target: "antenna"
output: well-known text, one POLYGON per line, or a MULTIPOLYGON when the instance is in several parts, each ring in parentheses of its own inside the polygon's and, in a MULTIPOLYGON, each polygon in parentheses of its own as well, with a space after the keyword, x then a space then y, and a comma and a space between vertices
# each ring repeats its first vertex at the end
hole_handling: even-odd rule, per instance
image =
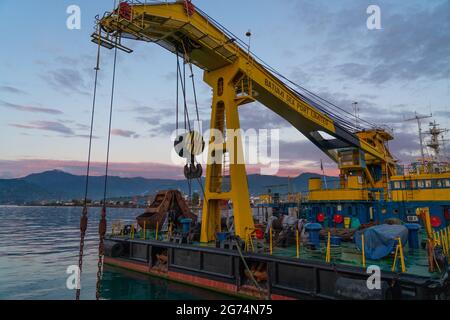
POLYGON ((421 115, 416 113, 418 112, 415 112, 415 116, 412 118, 404 120, 405 121, 417 121, 419 134, 420 147, 421 155, 421 160, 423 165, 425 162, 424 148, 423 141, 423 137, 421 124, 421 120, 429 118, 433 117, 432 116, 432 114, 428 115, 421 115))
POLYGON ((355 127, 358 128, 358 114, 359 110, 358 106, 358 102, 354 102, 352 103, 355 117, 355 127))
POLYGON ((247 34, 245 34, 248 39, 248 55, 250 58, 251 46, 251 39, 252 33, 250 29, 245 33, 247 34))
POLYGON ((248 38, 248 46, 247 44, 248 51, 247 53, 248 57, 247 64, 249 67, 249 74, 250 72, 250 71, 253 66, 253 59, 251 59, 251 43, 252 33, 250 29, 246 32, 245 36, 248 38), (252 64, 252 66, 249 65, 252 64))

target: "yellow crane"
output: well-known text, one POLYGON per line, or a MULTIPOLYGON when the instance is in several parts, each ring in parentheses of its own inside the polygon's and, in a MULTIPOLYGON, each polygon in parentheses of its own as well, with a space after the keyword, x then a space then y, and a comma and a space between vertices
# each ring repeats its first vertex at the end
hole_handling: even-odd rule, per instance
MULTIPOLYGON (((353 130, 309 96, 299 92, 284 78, 253 55, 248 47, 205 13, 188 1, 184 1, 152 3, 148 4, 137 1, 127 1, 119 4, 118 8, 98 19, 98 29, 92 36, 94 42, 110 49, 116 47, 126 52, 132 52, 122 43, 122 39, 132 39, 157 44, 175 54, 187 59, 204 71, 204 80, 213 90, 212 107, 210 129, 222 131, 240 129, 238 107, 257 101, 285 119, 337 163, 340 169, 342 186, 345 187, 345 176, 358 176, 367 188, 387 189, 389 177, 395 174, 395 160, 388 150, 386 142, 393 139, 392 135, 385 130, 377 128, 366 130, 353 130)), ((206 175, 205 196, 202 217, 201 242, 208 242, 214 240, 221 227, 220 200, 231 200, 233 205, 236 235, 245 240, 254 227, 250 204, 245 164, 237 159, 238 155, 242 155, 242 143, 235 135, 226 136, 226 142, 218 144, 210 140, 206 175), (223 161, 217 161, 216 152, 229 154, 229 165, 231 188, 224 190, 222 172, 223 161)))

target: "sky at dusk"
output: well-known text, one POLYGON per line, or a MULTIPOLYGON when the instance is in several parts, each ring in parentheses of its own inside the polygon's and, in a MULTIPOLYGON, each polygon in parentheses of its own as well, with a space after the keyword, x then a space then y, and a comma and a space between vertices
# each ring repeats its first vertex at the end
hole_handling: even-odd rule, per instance
MULTIPOLYGON (((225 1, 193 0, 195 4, 234 33, 244 38, 247 30, 252 30, 251 49, 260 57, 292 80, 347 110, 352 112, 352 102, 358 101, 361 117, 381 125, 388 125, 394 129, 395 139, 390 145, 392 153, 405 163, 419 156, 417 126, 414 122, 404 122, 416 111, 422 114, 431 114, 442 127, 450 128, 450 0, 371 1, 359 0, 326 1, 322 0, 229 0, 225 1), (381 30, 368 30, 366 9, 371 3, 381 7, 381 30)), ((114 0, 52 0, 30 1, 0 0, 0 29, 3 33, 0 55, 0 178, 13 178, 52 169, 58 169, 77 174, 85 173, 96 54, 97 47, 89 40, 94 28, 94 17, 112 9, 114 0), (66 29, 67 7, 74 4, 81 8, 81 30, 66 29)), ((111 174, 129 177, 141 176, 151 178, 182 178, 182 167, 171 162, 171 134, 175 127, 175 56, 154 44, 127 41, 126 45, 135 51, 131 54, 120 52, 118 58, 111 149, 111 174)), ((327 172, 335 173, 335 165, 319 150, 284 120, 258 103, 246 105, 239 111, 243 129, 280 129, 280 175, 296 176, 302 172, 320 171, 320 159, 324 159, 327 172)), ((93 148, 94 174, 103 174, 106 148, 113 50, 102 49, 93 148)), ((201 119, 205 128, 209 127, 211 90, 202 80, 202 71, 196 68, 195 75, 201 119)))

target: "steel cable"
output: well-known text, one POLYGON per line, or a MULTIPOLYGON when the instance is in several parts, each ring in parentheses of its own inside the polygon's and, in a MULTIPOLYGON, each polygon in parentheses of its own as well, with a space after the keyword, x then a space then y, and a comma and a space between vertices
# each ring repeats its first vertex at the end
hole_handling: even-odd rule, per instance
POLYGON ((103 271, 104 249, 104 240, 106 233, 107 222, 106 219, 106 206, 107 186, 109 170, 110 146, 112 126, 113 106, 114 102, 115 82, 116 75, 117 55, 117 47, 118 39, 119 35, 116 35, 115 42, 116 46, 114 51, 113 72, 111 95, 109 115, 108 138, 107 145, 106 160, 105 171, 104 188, 103 203, 100 220, 99 227, 99 242, 98 263, 96 287, 96 299, 99 300, 101 291, 101 280, 103 271))
POLYGON ((85 236, 87 228, 88 218, 87 203, 90 173, 91 157, 93 134, 94 119, 95 113, 96 99, 98 79, 99 66, 100 62, 100 39, 98 42, 97 56, 96 67, 94 68, 95 72, 94 84, 93 99, 91 113, 90 127, 89 142, 87 162, 85 187, 84 204, 82 215, 80 219, 80 235, 79 258, 79 273, 77 281, 78 283, 76 291, 76 300, 80 300, 81 289, 80 289, 82 266, 83 268, 84 242, 85 236))

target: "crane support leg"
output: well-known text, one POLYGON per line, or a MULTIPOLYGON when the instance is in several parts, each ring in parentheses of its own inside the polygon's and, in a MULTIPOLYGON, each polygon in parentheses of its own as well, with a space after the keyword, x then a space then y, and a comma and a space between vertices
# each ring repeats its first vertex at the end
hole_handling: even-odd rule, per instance
POLYGON ((249 232, 253 231, 254 227, 253 217, 251 209, 245 165, 244 161, 242 141, 240 134, 240 126, 238 108, 242 103, 242 98, 236 96, 236 82, 240 73, 236 64, 210 72, 205 72, 204 79, 213 89, 213 97, 210 130, 211 128, 211 137, 208 150, 208 161, 206 173, 205 194, 202 217, 201 242, 205 243, 215 240, 217 232, 221 232, 221 214, 220 201, 231 200, 234 214, 234 224, 235 234, 245 240, 249 232), (227 164, 223 161, 227 153, 229 160, 230 187, 224 183, 224 168, 227 164))

